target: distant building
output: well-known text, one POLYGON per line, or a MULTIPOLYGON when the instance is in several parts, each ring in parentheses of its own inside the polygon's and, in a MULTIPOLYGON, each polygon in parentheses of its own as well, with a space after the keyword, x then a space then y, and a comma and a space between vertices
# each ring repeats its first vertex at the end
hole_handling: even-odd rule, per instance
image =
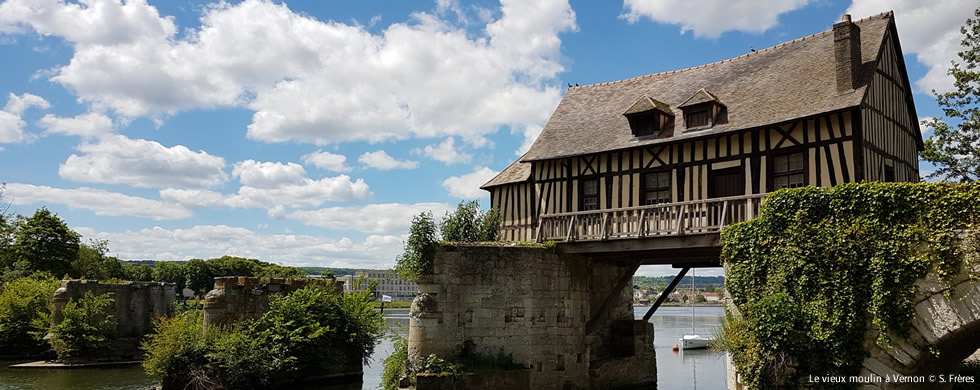
POLYGON ((706 301, 712 303, 716 302, 720 302, 720 294, 718 293, 701 293, 701 295, 705 297, 706 301))
POLYGON ((344 283, 344 290, 348 292, 353 290, 355 285, 361 280, 357 288, 359 291, 363 291, 370 285, 372 281, 377 281, 377 286, 374 292, 375 298, 380 299, 383 294, 392 297, 392 301, 412 301, 415 297, 419 288, 415 282, 400 279, 397 272, 392 270, 365 270, 359 271, 354 275, 347 275, 339 276, 335 279, 344 283))

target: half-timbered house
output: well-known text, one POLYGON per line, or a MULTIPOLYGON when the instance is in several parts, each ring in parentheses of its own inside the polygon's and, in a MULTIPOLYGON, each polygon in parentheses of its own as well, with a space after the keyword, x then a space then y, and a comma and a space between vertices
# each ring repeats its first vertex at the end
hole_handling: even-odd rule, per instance
POLYGON ((726 223, 751 217, 765 193, 784 187, 811 186, 828 187, 841 183, 865 181, 918 181, 917 156, 923 145, 893 14, 889 12, 853 22, 847 14, 830 30, 715 63, 617 81, 569 88, 541 133, 527 153, 482 187, 491 193, 491 205, 503 214, 502 240, 522 241, 595 237, 609 238, 621 234, 650 235, 718 228, 726 223))

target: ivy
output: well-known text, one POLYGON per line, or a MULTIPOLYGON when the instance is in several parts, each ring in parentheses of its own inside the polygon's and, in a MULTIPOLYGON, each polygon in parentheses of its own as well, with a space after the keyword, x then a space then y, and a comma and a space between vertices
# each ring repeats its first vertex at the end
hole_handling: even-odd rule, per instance
POLYGON ((877 342, 888 346, 887 333, 906 334, 914 316, 913 301, 917 280, 933 270, 947 283, 959 274, 965 258, 957 230, 975 228, 980 220, 980 185, 939 183, 861 183, 840 185, 830 189, 808 187, 778 191, 770 195, 762 206, 759 218, 730 226, 721 233, 722 259, 728 269, 726 286, 738 311, 730 313, 722 336, 736 366, 750 388, 768 388, 781 383, 790 384, 809 375, 858 375, 864 355, 863 340, 868 320, 881 329, 877 342))

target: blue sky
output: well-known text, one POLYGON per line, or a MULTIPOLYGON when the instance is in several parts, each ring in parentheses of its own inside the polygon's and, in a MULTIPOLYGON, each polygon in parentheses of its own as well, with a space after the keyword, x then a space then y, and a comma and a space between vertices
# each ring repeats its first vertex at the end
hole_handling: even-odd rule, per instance
MULTIPOLYGON (((617 1, 380 1, 282 2, 114 1, 7 0, 0 3, 0 173, 12 211, 28 214, 45 205, 86 238, 109 239, 112 254, 124 259, 178 260, 238 255, 290 265, 389 268, 399 252, 412 215, 426 209, 440 215, 463 199, 489 199, 478 187, 520 155, 534 139, 569 85, 605 82, 718 61, 829 29, 845 12, 859 18, 894 9, 920 118, 941 114, 929 91, 950 88, 944 72, 959 46, 959 28, 976 5, 970 1, 795 0, 733 1, 633 0, 617 1)), ((674 271, 650 266, 639 273, 660 276, 674 271)))

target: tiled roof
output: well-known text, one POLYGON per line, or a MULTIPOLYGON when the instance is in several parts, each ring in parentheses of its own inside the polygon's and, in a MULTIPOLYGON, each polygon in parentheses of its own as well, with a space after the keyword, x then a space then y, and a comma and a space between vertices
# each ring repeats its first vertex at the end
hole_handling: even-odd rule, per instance
POLYGON ((511 164, 487 183, 480 187, 482 189, 486 189, 495 186, 506 184, 526 181, 530 178, 531 170, 531 164, 521 162, 519 158, 511 164))
MULTIPOLYGON (((535 143, 520 160, 525 162, 581 155, 674 141, 680 139, 757 127, 860 105, 874 69, 876 58, 893 14, 888 12, 854 22, 860 27, 862 69, 857 89, 839 94, 836 88, 836 81, 833 30, 826 31, 734 58, 700 66, 617 81, 569 88, 535 143), (703 99, 705 95, 719 99, 727 108, 727 123, 718 124, 707 130, 675 133, 673 137, 657 139, 636 139, 631 132, 627 118, 623 114, 641 97, 646 96, 672 107, 676 117, 683 118, 680 106, 694 96, 703 99)), ((528 168, 513 164, 500 174, 511 176, 510 169, 523 170, 528 168)), ((526 177, 529 173, 512 174, 517 177, 526 177)), ((677 127, 683 129, 683 123, 678 119, 677 127)), ((495 178, 491 183, 501 183, 495 178)))
POLYGON ((701 88, 693 95, 677 107, 682 108, 692 106, 703 103, 712 101, 721 104, 720 100, 714 95, 709 92, 705 89, 701 88))
POLYGON ((625 115, 640 113, 656 109, 669 115, 673 115, 672 111, 669 106, 648 96, 643 96, 638 100, 623 113, 625 115))

